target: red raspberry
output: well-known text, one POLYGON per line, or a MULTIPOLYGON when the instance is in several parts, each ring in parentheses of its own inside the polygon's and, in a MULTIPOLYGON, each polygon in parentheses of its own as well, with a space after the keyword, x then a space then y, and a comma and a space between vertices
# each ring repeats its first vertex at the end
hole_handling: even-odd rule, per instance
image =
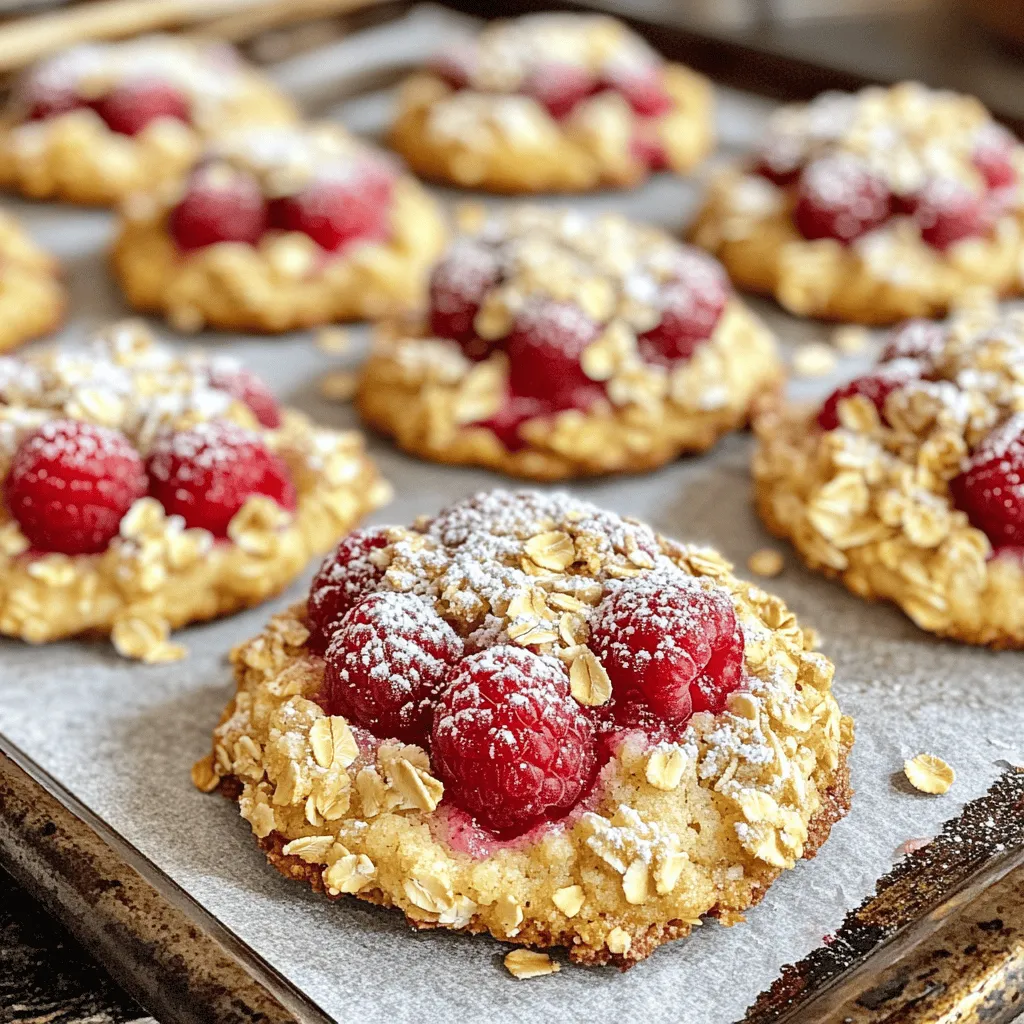
POLYGON ((658 117, 668 113, 674 108, 674 101, 665 88, 663 72, 658 66, 628 67, 623 66, 607 68, 603 76, 603 83, 609 88, 621 94, 639 117, 658 117))
POLYGON ((925 364, 931 364, 939 355, 944 344, 946 331, 942 325, 935 322, 921 319, 912 319, 894 329, 889 335, 878 362, 883 364, 903 359, 917 360, 925 364))
POLYGON ((334 630, 346 613, 365 597, 376 590, 384 572, 369 559, 373 551, 385 548, 389 544, 385 529, 364 529, 355 531, 343 539, 333 553, 324 560, 312 581, 307 604, 307 618, 315 646, 325 648, 334 630))
POLYGON ((548 63, 534 69, 523 82, 521 91, 535 99, 557 120, 564 118, 583 100, 593 94, 597 85, 596 79, 584 68, 574 64, 548 63))
POLYGON ((589 784, 596 764, 593 726, 570 694, 567 673, 558 661, 508 646, 499 646, 468 657, 454 669, 433 713, 432 760, 450 799, 474 816, 481 825, 498 833, 521 833, 538 821, 558 819, 576 803, 589 784))
POLYGON ((459 341, 470 356, 480 359, 490 351, 491 345, 476 335, 473 325, 475 316, 486 293, 500 280, 500 267, 495 251, 472 239, 459 239, 452 246, 444 258, 434 269, 430 283, 430 329, 434 335, 459 341))
POLYGON ((920 227, 923 240, 937 249, 944 249, 961 239, 982 235, 988 227, 985 204, 982 197, 963 184, 953 179, 935 179, 926 185, 918 195, 914 215, 920 227))
POLYGON ((27 109, 26 120, 44 120, 88 106, 86 100, 78 94, 71 85, 61 85, 36 78, 27 84, 23 101, 27 109))
POLYGON ((209 378, 210 385, 217 390, 224 391, 249 408, 262 426, 271 429, 279 428, 281 421, 280 409, 276 399, 264 381, 246 369, 235 365, 230 361, 219 362, 215 361, 210 369, 209 378))
POLYGON ((806 166, 801 174, 794 216, 797 227, 806 239, 832 238, 844 243, 849 243, 885 221, 890 213, 890 193, 886 182, 855 157, 843 154, 819 159, 806 166))
POLYGON ((296 494, 286 465, 266 447, 258 435, 225 420, 213 420, 186 430, 165 434, 155 441, 147 462, 151 495, 160 501, 168 515, 181 515, 187 526, 206 529, 217 537, 226 537, 229 522, 251 496, 265 495, 290 512, 296 508, 296 494))
POLYGON ((699 344, 710 338, 724 310, 730 291, 728 279, 722 267, 713 258, 691 246, 686 246, 680 253, 674 279, 662 287, 659 300, 662 310, 662 320, 652 329, 639 336, 638 343, 642 357, 648 362, 670 366, 690 358, 699 344))
POLYGON ((115 132, 130 136, 136 135, 152 122, 160 118, 170 118, 186 123, 191 121, 190 101, 187 96, 169 83, 156 80, 127 82, 117 86, 94 104, 94 108, 110 129, 115 132))
POLYGON ((782 134, 770 136, 761 146, 755 156, 753 168, 754 172, 781 187, 793 184, 800 176, 804 159, 804 151, 802 143, 795 137, 782 134))
POLYGON ((248 173, 228 170, 219 165, 199 169, 191 176, 185 195, 169 215, 169 230, 179 248, 186 251, 222 242, 238 242, 256 245, 267 228, 267 207, 258 181, 248 173))
POLYGON ((335 629, 325 657, 325 708, 329 714, 341 715, 373 732, 380 739, 392 738, 426 747, 430 733, 434 703, 450 668, 463 657, 463 643, 457 633, 425 601, 414 595, 388 592, 369 595, 347 613, 335 629))
POLYGON ((575 304, 546 299, 537 299, 527 304, 518 314, 504 344, 510 360, 509 383, 513 395, 546 401, 555 410, 573 408, 586 409, 601 390, 585 375, 580 364, 581 353, 600 334, 600 328, 575 304))
POLYGON ((134 501, 146 494, 146 476, 139 454, 120 431, 73 420, 52 420, 21 441, 14 456, 3 489, 6 506, 33 547, 41 551, 83 554, 102 552, 118 532, 120 522, 134 501))
POLYGON ((519 429, 522 424, 531 419, 542 416, 549 411, 544 403, 535 398, 516 396, 509 391, 500 409, 490 418, 473 425, 485 427, 491 430, 508 451, 513 452, 521 450, 528 446, 528 442, 521 434, 519 429))
POLYGON ((651 171, 669 170, 669 159, 667 150, 655 131, 649 130, 649 125, 639 124, 630 144, 630 150, 635 160, 651 171))
POLYGON ((394 178, 389 167, 366 160, 344 179, 324 178, 313 182, 296 195, 277 200, 272 205, 271 215, 273 226, 286 230, 303 232, 328 252, 336 252, 357 241, 380 240, 387 238, 390 232, 390 209, 394 178))
POLYGON ((887 423, 884 412, 886 400, 890 393, 921 376, 922 365, 915 360, 901 359, 880 366, 870 373, 857 378, 835 390, 824 402, 818 416, 819 427, 828 432, 840 426, 838 411, 839 402, 855 395, 863 395, 873 402, 883 421, 887 423))
POLYGON ((999 125, 992 124, 986 126, 978 133, 972 158, 973 164, 985 179, 989 188, 995 190, 1013 186, 1018 179, 1013 159, 1017 141, 1011 133, 999 125))
POLYGON ((648 574, 616 587, 597 608, 588 645, 604 666, 612 682, 614 703, 613 715, 620 724, 634 724, 636 704, 663 721, 683 724, 694 712, 709 711, 716 714, 724 710, 726 696, 740 685, 743 676, 744 642, 731 600, 722 588, 706 589, 697 579, 683 575, 648 574))
POLYGON ((982 530, 996 548, 1024 545, 1024 413, 1017 413, 983 440, 969 458, 962 473, 950 482, 951 493, 957 506, 966 512, 972 524, 982 530))

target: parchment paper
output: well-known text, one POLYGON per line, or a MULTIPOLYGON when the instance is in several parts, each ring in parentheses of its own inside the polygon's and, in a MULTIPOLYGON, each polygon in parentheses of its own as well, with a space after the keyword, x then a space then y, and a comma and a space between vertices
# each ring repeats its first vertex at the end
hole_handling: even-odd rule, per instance
MULTIPOLYGON (((788 550, 786 572, 768 584, 823 634, 825 650, 838 666, 835 689, 844 710, 857 719, 853 809, 817 858, 784 875, 745 923, 730 930, 709 922, 689 940, 665 947, 628 974, 566 966, 557 976, 517 982, 500 965, 507 946, 482 937, 410 932, 399 915, 351 899, 332 904, 269 869, 233 804, 192 790, 188 767, 208 749, 209 733, 232 689, 224 655, 231 645, 257 632, 269 614, 302 596, 309 575, 268 606, 179 634, 192 655, 178 664, 148 668, 119 659, 107 643, 65 643, 37 649, 12 641, 0 642, 0 730, 337 1020, 395 1024, 422 1022, 644 1021, 648 1024, 723 1024, 736 1019, 785 964, 803 956, 833 930, 891 863, 896 847, 909 837, 929 836, 967 800, 981 794, 998 772, 997 759, 1022 760, 1024 658, 943 643, 921 632, 892 607, 868 605, 801 568, 788 550), (945 798, 917 795, 901 778, 903 759, 921 751, 937 753, 956 767, 957 783, 945 798)), ((771 542, 749 509, 749 436, 734 436, 708 457, 686 460, 644 477, 575 484, 573 490, 598 504, 641 517, 665 534, 712 543, 742 566, 750 553, 771 542)), ((126 312, 103 264, 112 221, 106 213, 10 202, 39 239, 64 258, 72 294, 72 318, 64 336, 78 338, 89 327, 126 312)), ((281 398, 334 426, 354 425, 352 409, 320 399, 316 385, 322 372, 358 362, 359 345, 346 362, 318 351, 308 333, 273 339, 203 335, 201 343, 239 355, 274 384, 281 398)), ((398 496, 375 520, 402 523, 467 493, 508 482, 488 473, 421 464, 375 438, 370 447, 398 496)), ((679 229, 692 213, 701 184, 662 176, 638 192, 576 200, 578 207, 616 209, 679 229)), ((719 119, 726 152, 752 138, 769 106, 758 98, 722 92, 719 119)), ((335 114, 361 131, 379 127, 386 113, 387 96, 370 96, 340 106, 335 114)), ((767 303, 757 304, 790 344, 824 334, 822 328, 792 320, 767 303)), ((799 391, 826 390, 833 381, 797 382, 799 391)), ((851 376, 858 364, 845 358, 837 377, 851 376)), ((364 345, 366 331, 352 333, 364 345)))

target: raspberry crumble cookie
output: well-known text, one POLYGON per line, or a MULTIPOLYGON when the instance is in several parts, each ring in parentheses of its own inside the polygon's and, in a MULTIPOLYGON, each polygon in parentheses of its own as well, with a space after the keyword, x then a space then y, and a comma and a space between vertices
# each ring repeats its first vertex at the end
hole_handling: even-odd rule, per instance
POLYGON ((724 172, 715 180, 692 232, 695 241, 720 257, 737 286, 774 295, 782 305, 796 314, 872 324, 892 324, 904 318, 945 314, 972 287, 982 286, 1000 294, 1020 291, 1024 199, 1019 184, 1024 168, 1024 150, 1012 135, 994 122, 977 99, 906 83, 887 89, 872 87, 855 94, 826 93, 807 105, 784 107, 775 114, 759 151, 747 164, 724 172))
POLYGON ((237 691, 214 734, 213 752, 192 769, 196 786, 235 798, 270 861, 281 872, 335 898, 344 893, 401 910, 414 927, 462 929, 529 946, 565 946, 578 962, 631 965, 670 939, 685 936, 707 915, 735 924, 783 870, 814 854, 849 806, 847 758, 853 730, 831 694, 832 664, 816 650, 781 600, 736 579, 717 553, 660 538, 649 528, 566 495, 495 491, 465 499, 410 528, 384 527, 352 533, 320 568, 306 603, 274 618, 262 634, 233 651, 237 691))
POLYGON ((113 205, 137 189, 180 176, 192 165, 204 141, 229 128, 249 123, 290 122, 297 118, 291 103, 267 80, 246 65, 230 46, 197 44, 177 37, 151 36, 125 42, 83 44, 45 60, 28 71, 16 85, 0 131, 0 184, 33 198, 53 198, 77 203, 113 205))
POLYGON ((837 389, 818 409, 797 406, 764 415, 756 425, 760 443, 753 462, 757 506, 770 530, 791 540, 809 567, 839 578, 858 596, 893 600, 923 629, 969 643, 1024 648, 1024 394, 1024 313, 1000 313, 993 305, 960 312, 947 326, 913 320, 893 333, 874 370, 837 389))
POLYGON ((391 142, 416 172, 430 179, 501 193, 576 192, 611 186, 632 186, 658 170, 688 171, 710 151, 713 143, 712 86, 693 70, 666 62, 619 21, 600 15, 542 14, 491 24, 475 40, 463 42, 438 55, 429 67, 405 83, 399 101, 399 113, 391 131, 391 142))
POLYGON ((432 273, 429 314, 422 325, 384 324, 363 369, 357 399, 363 418, 415 454, 442 462, 480 464, 515 475, 544 479, 647 470, 687 452, 706 450, 724 433, 745 424, 754 403, 779 387, 783 373, 771 333, 733 294, 724 271, 711 257, 652 228, 634 225, 617 215, 597 216, 522 207, 503 214, 485 215, 474 209, 463 210, 465 229, 432 273))
POLYGON ((254 605, 287 586, 312 558, 327 551, 360 517, 386 499, 387 490, 364 453, 359 435, 315 428, 301 414, 280 408, 264 383, 228 358, 176 352, 156 343, 141 324, 118 324, 81 348, 59 347, 0 362, 0 633, 38 644, 80 634, 110 635, 120 654, 152 662, 179 658, 185 651, 167 641, 171 629, 254 605))
POLYGON ((61 324, 66 305, 66 293, 60 278, 60 268, 55 258, 41 248, 28 236, 15 218, 0 210, 0 352, 14 348, 29 340, 48 334, 61 324))
POLYGON ((443 246, 446 230, 437 204, 412 177, 401 173, 388 156, 354 139, 339 125, 321 124, 301 126, 268 126, 241 130, 212 143, 188 178, 127 202, 112 257, 114 269, 130 303, 141 311, 163 312, 178 329, 195 330, 207 324, 215 328, 275 332, 335 321, 377 316, 421 303, 427 272, 443 246))

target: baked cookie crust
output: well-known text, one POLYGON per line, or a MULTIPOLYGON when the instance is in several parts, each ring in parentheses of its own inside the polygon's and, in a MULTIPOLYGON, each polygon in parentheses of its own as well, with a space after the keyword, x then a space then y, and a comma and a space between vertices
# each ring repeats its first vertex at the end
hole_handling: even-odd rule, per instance
POLYGON ((422 178, 498 193, 581 192, 606 187, 630 187, 645 179, 652 169, 638 138, 658 152, 657 163, 682 174, 708 155, 714 144, 712 87, 706 79, 682 65, 664 63, 621 23, 607 16, 533 15, 490 25, 477 39, 465 82, 454 83, 432 70, 415 74, 401 88, 398 113, 389 135, 390 143, 422 178), (568 113, 556 117, 537 99, 520 91, 531 66, 577 67, 596 77, 607 67, 658 68, 667 100, 663 112, 641 117, 614 88, 583 99, 568 113))
MULTIPOLYGON (((386 214, 387 236, 354 242, 339 253, 327 253, 302 231, 269 229, 256 244, 226 241, 182 252, 169 231, 168 219, 182 196, 182 186, 165 188, 125 205, 111 255, 112 267, 129 303, 140 311, 163 314, 178 330, 195 331, 206 325, 217 329, 274 333, 338 321, 380 317, 421 304, 427 272, 448 234, 438 204, 411 176, 403 175, 396 178, 386 214)), ((255 129, 230 136, 207 150, 203 161, 255 173, 269 199, 339 162, 373 152, 335 125, 305 128, 255 129)))
POLYGON ((246 65, 228 46, 204 46, 178 37, 152 36, 126 42, 85 44, 53 57, 28 71, 15 90, 0 132, 0 186, 34 199, 56 199, 77 204, 114 206, 136 191, 180 177, 192 165, 206 141, 223 132, 248 124, 291 123, 299 118, 295 107, 270 81, 246 65), (124 82, 157 78, 171 84, 188 98, 191 122, 160 116, 132 136, 112 130, 88 102, 124 82), (59 90, 80 94, 81 102, 62 113, 30 120, 35 95, 48 96, 59 90))
MULTIPOLYGON (((429 325, 394 322, 381 325, 360 377, 356 403, 365 422, 395 439, 400 447, 421 457, 445 463, 482 465, 514 476, 545 480, 649 470, 687 453, 707 450, 725 433, 745 425, 754 406, 781 387, 783 370, 771 332, 734 296, 729 297, 709 336, 694 348, 691 356, 665 366, 643 359, 637 337, 662 315, 653 307, 659 278, 686 249, 655 229, 641 228, 611 214, 588 221, 578 216, 523 207, 506 216, 492 217, 465 232, 464 239, 506 239, 509 266, 502 282, 487 293, 476 317, 477 328, 497 347, 483 360, 474 359, 454 340, 430 336, 429 325), (600 397, 585 408, 544 408, 519 426, 519 440, 512 446, 488 424, 508 400, 510 362, 501 340, 511 330, 517 309, 549 297, 567 302, 585 301, 592 295, 600 334, 579 357, 585 381, 600 389, 600 397), (645 297, 636 301, 629 288, 645 297)), ((537 369, 537 377, 560 371, 537 369)))
MULTIPOLYGON (((288 467, 297 496, 297 510, 289 514, 267 497, 251 496, 231 520, 226 540, 217 539, 205 529, 185 528, 180 516, 169 516, 153 497, 138 498, 121 521, 119 533, 100 554, 76 555, 34 552, 12 516, 0 507, 0 633, 38 644, 81 635, 109 635, 120 654, 152 663, 183 657, 185 649, 168 641, 171 631, 187 624, 226 615, 266 600, 286 587, 314 557, 325 553, 364 515, 386 501, 390 492, 365 454, 360 435, 317 428, 301 413, 285 410, 276 429, 261 428, 247 405, 204 382, 213 361, 202 355, 179 356, 156 344, 143 325, 127 323, 112 327, 89 346, 79 349, 54 349, 0 362, 0 478, 5 477, 18 442, 48 420, 68 418, 122 430, 143 452, 162 430, 194 425, 212 417, 227 419, 255 432, 288 467)), ((216 365, 233 367, 233 361, 220 358, 216 365)))
POLYGON ((27 235, 14 217, 0 211, 0 352, 8 351, 28 341, 56 330, 63 318, 67 300, 56 259, 40 247, 27 235))
MULTIPOLYGON (((272 864, 285 875, 338 899, 343 893, 402 911, 413 926, 487 932, 500 940, 531 946, 564 946, 576 963, 630 966, 670 939, 686 936, 706 914, 736 924, 782 871, 813 855, 848 808, 850 793, 846 759, 853 733, 831 694, 832 665, 817 651, 781 600, 738 580, 715 552, 658 538, 652 571, 677 572, 727 590, 746 638, 745 681, 721 714, 698 713, 678 742, 655 744, 636 736, 625 741, 600 771, 593 791, 567 817, 507 842, 467 839, 425 749, 377 739, 316 703, 324 684, 324 659, 311 651, 304 605, 273 618, 262 634, 232 652, 237 690, 214 734, 214 751, 192 769, 196 786, 234 798, 272 864)), ((568 666, 586 655, 578 640, 607 580, 645 572, 636 564, 654 534, 564 495, 496 494, 464 501, 454 512, 514 501, 529 506, 502 545, 508 567, 502 593, 487 592, 488 565, 460 564, 457 536, 475 544, 463 521, 446 511, 449 551, 427 521, 417 530, 388 528, 389 546, 374 555, 384 572, 381 588, 423 593, 462 632, 483 615, 489 635, 516 636, 522 649, 558 657, 568 666), (568 535, 578 557, 572 566, 529 574, 512 568, 553 531, 568 535), (579 621, 557 625, 560 596, 569 587, 579 596, 579 621), (454 571, 465 581, 460 593, 441 585, 454 571), (539 599, 515 600, 516 580, 539 599), (420 587, 424 571, 438 584, 420 587)))
POLYGON ((950 490, 971 454, 1019 409, 1021 386, 1016 376, 1024 329, 1019 312, 1005 315, 988 305, 955 316, 948 330, 932 325, 914 326, 936 335, 924 369, 917 368, 877 406, 864 394, 853 394, 837 402, 839 428, 825 431, 818 424, 819 408, 800 405, 771 409, 756 421, 757 446, 753 461, 755 503, 763 522, 775 535, 789 539, 809 568, 840 580, 857 596, 894 602, 922 629, 966 643, 1003 648, 1024 648, 1024 567, 1018 551, 1000 549, 957 507, 950 490))
POLYGON ((1001 296, 1020 292, 1024 215, 1017 179, 1024 171, 1024 150, 1015 140, 1008 141, 977 100, 905 83, 887 90, 871 88, 854 95, 827 93, 808 106, 782 108, 774 118, 758 163, 725 169, 715 177, 690 233, 691 239, 721 260, 737 287, 774 297, 784 307, 797 315, 872 325, 890 325, 907 318, 942 316, 972 289, 981 287, 1001 296), (877 225, 851 238, 807 237, 798 225, 797 209, 801 194, 800 167, 839 156, 857 159, 891 190, 892 209, 877 225), (931 213, 913 210, 925 188, 944 189, 950 181, 979 207, 973 229, 958 238, 931 244, 924 235, 935 228, 931 213), (973 161, 972 144, 985 145, 991 136, 999 137, 1014 184, 991 186, 973 161))

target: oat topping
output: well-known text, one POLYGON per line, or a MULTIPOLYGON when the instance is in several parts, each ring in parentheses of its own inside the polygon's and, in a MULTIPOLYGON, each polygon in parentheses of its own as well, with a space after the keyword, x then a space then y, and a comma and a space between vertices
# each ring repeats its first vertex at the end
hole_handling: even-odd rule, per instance
POLYGON ((688 438, 713 432, 700 427, 744 415, 750 392, 776 371, 773 346, 767 333, 734 297, 721 267, 700 251, 677 242, 659 230, 636 225, 619 216, 523 207, 501 213, 463 217, 465 227, 432 274, 427 322, 420 336, 411 336, 402 324, 381 333, 362 375, 359 407, 376 421, 378 401, 383 415, 399 418, 401 431, 427 432, 426 444, 446 447, 470 429, 488 430, 508 454, 553 448, 552 456, 643 458, 659 442, 685 446, 688 438), (414 406, 395 397, 392 379, 417 392, 414 406), (615 420, 587 441, 580 436, 584 429, 612 416, 615 420))
POLYGON ((976 642, 1017 645, 1024 641, 1020 600, 1024 580, 1015 551, 1024 502, 1017 465, 1024 464, 1024 421, 1019 412, 1024 402, 1024 318, 1019 310, 1001 311, 992 302, 964 309, 944 327, 911 322, 888 340, 877 368, 834 392, 817 412, 817 424, 810 424, 807 409, 795 407, 781 416, 768 416, 759 426, 761 442, 754 464, 759 507, 771 528, 793 539, 803 557, 813 565, 843 576, 853 591, 895 599, 921 627, 976 642))
POLYGON ((195 785, 209 792, 212 775, 241 784, 240 809, 276 865, 335 894, 350 892, 400 908, 419 926, 469 927, 528 945, 567 944, 574 959, 631 961, 647 955, 655 932, 663 939, 688 932, 712 906, 740 908, 782 868, 789 867, 812 846, 812 820, 824 809, 851 735, 830 693, 832 666, 814 651, 782 602, 732 577, 729 566, 711 551, 667 541, 645 526, 565 494, 496 491, 471 497, 413 525, 365 532, 351 550, 363 568, 342 571, 337 558, 322 580, 353 601, 352 586, 368 595, 345 611, 334 634, 339 639, 381 604, 397 647, 390 653, 371 636, 364 696, 422 680, 420 650, 435 649, 453 629, 466 647, 437 702, 431 733, 414 744, 391 738, 352 704, 349 718, 340 716, 323 684, 336 656, 311 652, 302 608, 279 617, 233 656, 240 689, 214 736, 214 753, 194 770, 195 785), (743 680, 716 708, 687 716, 671 738, 652 739, 650 716, 612 733, 596 768, 594 737, 624 701, 591 639, 608 595, 662 593, 667 587, 682 610, 696 595, 717 618, 690 622, 698 646, 683 646, 687 656, 709 663, 712 634, 733 615, 743 680), (508 777, 520 777, 524 802, 541 778, 545 815, 523 802, 510 832, 494 806, 473 807, 464 787, 502 784, 508 777), (387 618, 411 602, 422 608, 412 618, 387 618), (337 757, 339 735, 350 737, 345 758, 337 757))
POLYGON ((936 795, 944 794, 950 789, 955 779, 955 773, 952 767, 940 758, 932 754, 922 753, 904 762, 904 772, 909 782, 920 792, 936 795))
MULTIPOLYGON (((150 662, 182 657, 185 649, 167 642, 171 630, 196 618, 209 618, 264 599, 298 573, 311 554, 323 552, 366 509, 380 503, 387 493, 364 456, 358 437, 313 428, 302 415, 279 411, 271 396, 231 358, 175 350, 158 343, 142 323, 117 323, 81 346, 51 346, 21 359, 0 359, 0 469, 9 501, 0 514, 0 631, 38 643, 91 630, 110 633, 120 653, 150 662), (32 512, 32 490, 48 485, 44 473, 19 475, 17 502, 12 485, 17 452, 73 475, 72 498, 95 486, 87 527, 58 531, 60 547, 33 551, 17 517, 32 512), (173 515, 147 492, 143 461, 148 460, 149 482, 170 486, 155 465, 158 447, 180 471, 174 501, 194 501, 201 481, 217 487, 206 495, 199 511, 209 519, 216 504, 223 529, 198 528, 184 504, 182 515, 173 515), (224 473, 231 453, 217 444, 193 444, 194 439, 230 438, 244 443, 248 476, 261 464, 267 473, 235 494, 238 507, 233 511, 224 473), (111 459, 132 481, 93 479, 111 459), (266 484, 272 470, 281 490, 270 497, 266 484), (261 424, 260 416, 278 424, 270 430, 261 424)), ((37 529, 35 543, 51 534, 37 529)))
POLYGON ((436 55, 423 72, 410 78, 402 89, 398 119, 392 129, 392 143, 415 169, 430 176, 505 192, 578 191, 602 184, 625 185, 640 180, 653 170, 689 168, 710 148, 710 85, 693 71, 666 62, 618 20, 601 15, 543 14, 490 23, 476 38, 460 40, 436 55))
POLYGON ((276 332, 354 318, 375 318, 421 304, 426 272, 443 243, 446 231, 437 202, 385 154, 332 123, 242 125, 208 142, 189 173, 140 191, 126 204, 113 255, 115 269, 131 304, 142 311, 163 311, 179 330, 196 331, 206 324, 219 328, 276 332))
POLYGON ((182 39, 170 36, 149 36, 117 43, 86 43, 61 52, 34 67, 22 81, 17 99, 23 104, 28 103, 38 91, 50 92, 71 91, 86 98, 96 98, 107 93, 117 84, 158 80, 169 83, 186 91, 193 103, 211 105, 219 102, 244 88, 245 82, 237 56, 231 48, 223 45, 201 47, 182 39))
POLYGON ((1019 291, 1024 148, 971 97, 928 89, 916 83, 903 83, 890 88, 871 87, 851 95, 827 93, 808 104, 780 108, 770 120, 762 146, 752 163, 727 170, 715 180, 694 230, 694 239, 722 259, 739 285, 774 294, 795 313, 870 324, 892 324, 908 317, 942 315, 979 285, 1000 294, 1019 291))

